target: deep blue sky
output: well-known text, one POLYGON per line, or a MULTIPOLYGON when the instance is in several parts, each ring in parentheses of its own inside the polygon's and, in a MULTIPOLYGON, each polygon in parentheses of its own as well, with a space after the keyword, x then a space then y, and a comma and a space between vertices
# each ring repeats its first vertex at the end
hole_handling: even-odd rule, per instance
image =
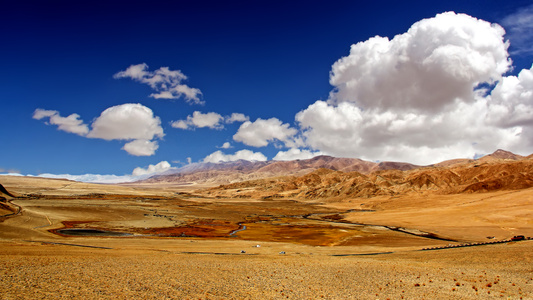
MULTIPOLYGON (((521 7, 529 5, 531 1, 460 1, 120 1, 0 1, 0 69, 0 98, 3 113, 0 119, 0 131, 3 141, 0 153, 0 171, 15 170, 24 174, 53 173, 70 173, 129 174, 136 167, 167 161, 176 166, 190 158, 195 162, 218 150, 223 143, 230 142, 234 148, 221 150, 229 154, 244 149, 261 152, 270 159, 280 150, 272 146, 256 148, 231 140, 240 123, 228 124, 221 130, 198 128, 194 130, 180 130, 170 126, 171 121, 185 119, 195 111, 210 112, 226 115, 236 112, 245 114, 252 121, 274 117, 294 127, 296 114, 318 100, 326 100, 332 88, 329 82, 329 74, 333 63, 349 53, 351 45, 377 35, 391 38, 406 31, 413 23, 446 11, 463 13, 491 22, 498 22, 521 7), (55 110, 65 117, 75 112, 88 125, 107 108, 125 103, 141 103, 160 117, 165 136, 159 143, 159 148, 153 156, 132 156, 121 149, 125 141, 92 139, 59 130, 54 126, 32 118, 35 109, 55 110), (183 83, 201 90, 204 105, 187 104, 183 99, 161 100, 148 97, 153 91, 147 85, 128 79, 114 79, 113 75, 132 65, 146 63, 152 71, 166 66, 173 70, 180 70, 189 78, 183 83)), ((512 57, 516 70, 531 67, 531 56, 512 57)))

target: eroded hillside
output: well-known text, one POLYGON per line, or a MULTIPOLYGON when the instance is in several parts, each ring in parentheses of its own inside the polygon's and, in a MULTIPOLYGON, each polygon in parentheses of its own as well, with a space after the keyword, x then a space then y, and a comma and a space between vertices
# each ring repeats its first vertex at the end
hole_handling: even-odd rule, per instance
POLYGON ((308 199, 346 197, 355 198, 360 197, 389 196, 413 193, 434 193, 441 194, 474 193, 502 190, 518 190, 533 187, 533 161, 529 158, 516 156, 512 157, 505 153, 496 151, 493 155, 477 160, 467 160, 446 164, 403 171, 399 170, 380 170, 365 174, 358 172, 345 172, 322 168, 302 176, 284 176, 273 178, 248 181, 224 185, 204 191, 207 195, 220 197, 265 198, 285 198, 308 199))

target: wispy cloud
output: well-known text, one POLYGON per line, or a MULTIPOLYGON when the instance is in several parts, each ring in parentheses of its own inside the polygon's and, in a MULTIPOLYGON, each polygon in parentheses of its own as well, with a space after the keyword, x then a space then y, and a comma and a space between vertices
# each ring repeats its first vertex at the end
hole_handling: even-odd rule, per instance
POLYGON ((519 10, 503 19, 501 23, 507 31, 506 37, 511 41, 511 54, 516 55, 520 55, 524 54, 529 55, 533 55, 533 5, 530 5, 519 10))
POLYGON ((230 116, 223 117, 223 116, 217 113, 213 112, 203 113, 199 111, 195 111, 192 115, 188 116, 185 120, 179 120, 171 122, 171 126, 174 128, 183 129, 206 128, 215 129, 219 130, 224 128, 223 122, 229 124, 229 123, 242 122, 249 120, 249 118, 243 114, 239 113, 234 113, 230 116))
POLYGON ((89 133, 89 129, 87 125, 81 120, 79 115, 74 113, 65 118, 61 116, 58 111, 52 110, 46 110, 38 108, 34 112, 33 119, 39 120, 48 118, 48 124, 57 125, 59 130, 83 136, 85 136, 89 133))
POLYGON ((148 66, 146 63, 132 65, 125 70, 117 73, 112 76, 116 79, 125 78, 130 78, 136 81, 149 85, 156 92, 149 95, 156 99, 176 99, 184 97, 187 102, 195 104, 202 104, 204 103, 200 98, 202 94, 199 89, 190 87, 182 82, 188 78, 179 70, 171 70, 167 67, 162 67, 152 72, 148 70, 148 66))
POLYGON ((20 171, 16 169, 10 169, 0 168, 0 173, 5 173, 16 174, 20 173, 20 171))

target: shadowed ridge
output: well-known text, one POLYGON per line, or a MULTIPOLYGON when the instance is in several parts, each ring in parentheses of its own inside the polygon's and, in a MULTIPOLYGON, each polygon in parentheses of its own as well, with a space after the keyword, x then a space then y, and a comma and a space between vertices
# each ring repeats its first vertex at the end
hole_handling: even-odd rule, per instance
POLYGON ((10 197, 16 198, 16 196, 7 191, 4 186, 0 184, 0 196, 1 198, 2 194, 6 195, 10 197))

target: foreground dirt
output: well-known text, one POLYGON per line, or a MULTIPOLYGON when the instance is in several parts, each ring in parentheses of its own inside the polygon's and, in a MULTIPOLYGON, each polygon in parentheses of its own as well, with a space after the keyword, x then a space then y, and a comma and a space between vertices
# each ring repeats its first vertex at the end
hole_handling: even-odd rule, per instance
MULTIPOLYGON (((185 254, 181 252, 182 248, 169 246, 167 251, 154 251, 139 248, 121 249, 92 249, 61 245, 48 245, 0 242, 0 293, 3 299, 72 298, 97 299, 265 299, 490 299, 496 298, 515 299, 533 299, 532 256, 533 241, 522 242, 472 248, 451 249, 436 251, 415 251, 368 256, 332 256, 326 253, 314 253, 260 254, 185 254)), ((228 251, 223 242, 219 244, 219 251, 228 251)))

